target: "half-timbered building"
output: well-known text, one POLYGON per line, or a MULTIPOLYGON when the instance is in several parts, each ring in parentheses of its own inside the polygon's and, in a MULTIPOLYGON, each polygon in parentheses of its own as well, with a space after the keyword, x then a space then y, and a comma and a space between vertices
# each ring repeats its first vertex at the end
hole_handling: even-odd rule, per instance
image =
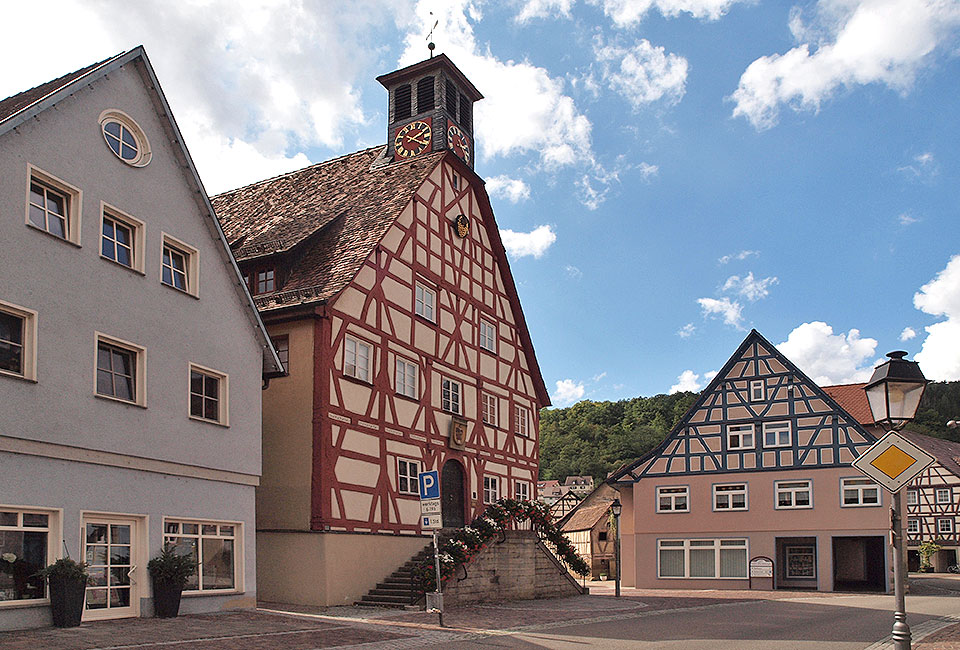
POLYGON ((754 329, 700 395, 696 402, 659 446, 641 458, 620 468, 607 479, 619 487, 622 501, 622 563, 624 584, 641 587, 710 588, 871 589, 885 591, 889 584, 889 562, 885 542, 889 521, 886 494, 849 464, 877 439, 754 329))
POLYGON ((273 381, 264 395, 264 468, 258 499, 261 597, 283 601, 322 604, 349 603, 426 544, 420 526, 417 475, 421 470, 440 470, 444 526, 462 526, 500 497, 532 498, 537 477, 539 410, 549 402, 484 182, 473 170, 473 103, 483 97, 444 54, 378 78, 389 93, 388 143, 216 196, 212 199, 266 325, 287 363, 290 376, 273 381))
MULTIPOLYGON (((934 457, 935 461, 910 483, 905 492, 906 515, 905 530, 907 542, 909 570, 915 571, 920 568, 919 545, 926 541, 935 541, 941 548, 931 559, 934 571, 943 572, 960 561, 960 472, 960 443, 924 435, 906 430, 901 435, 934 457)), ((865 426, 879 437, 884 431, 875 425, 863 388, 864 383, 825 387, 825 391, 832 396, 865 426)))
POLYGON ((558 522, 563 531, 590 568, 591 579, 614 578, 616 569, 615 546, 616 527, 610 508, 619 494, 609 483, 601 483, 558 522))

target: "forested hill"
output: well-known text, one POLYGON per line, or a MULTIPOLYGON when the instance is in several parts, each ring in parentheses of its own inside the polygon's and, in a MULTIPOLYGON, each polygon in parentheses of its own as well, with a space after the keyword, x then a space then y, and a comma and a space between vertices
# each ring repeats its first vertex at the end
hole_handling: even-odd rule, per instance
MULTIPOLYGON (((611 471, 625 462, 635 460, 661 442, 667 434, 697 399, 698 393, 684 392, 675 394, 608 402, 582 401, 570 407, 561 409, 545 409, 541 412, 540 479, 561 479, 571 475, 590 475, 601 481, 611 471)), ((913 431, 960 442, 960 428, 948 429, 944 424, 950 420, 960 420, 960 381, 931 383, 926 390, 915 421, 909 427, 913 431)))

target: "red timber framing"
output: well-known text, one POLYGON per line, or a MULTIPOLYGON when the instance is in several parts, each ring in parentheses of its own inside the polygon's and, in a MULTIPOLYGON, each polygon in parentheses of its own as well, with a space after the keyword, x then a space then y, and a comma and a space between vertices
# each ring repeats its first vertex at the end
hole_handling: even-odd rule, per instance
POLYGON ((908 545, 912 548, 925 541, 937 541, 941 546, 956 547, 960 546, 960 536, 957 529, 960 522, 960 477, 951 472, 938 462, 934 462, 908 485, 907 494, 913 493, 907 506, 908 522, 915 519, 918 532, 912 532, 907 528, 908 545), (939 499, 937 491, 942 491, 939 499))
POLYGON ((445 156, 425 181, 346 287, 330 301, 315 327, 314 427, 311 529, 411 534, 419 533, 417 496, 399 493, 398 459, 418 461, 421 469, 441 469, 450 458, 462 463, 467 484, 465 488, 466 522, 483 511, 483 476, 498 477, 500 496, 513 496, 517 481, 525 482, 531 494, 537 478, 539 445, 539 408, 549 403, 535 359, 495 222, 479 178, 452 156, 445 156), (464 451, 450 446, 450 415, 441 409, 441 382, 445 379, 459 382, 460 415, 468 422, 464 451), (344 349, 349 336, 352 346, 369 346, 369 372, 366 380, 344 374, 344 349), (417 367, 416 399, 398 393, 396 383, 397 357, 417 367), (435 292, 434 321, 415 313, 417 284, 435 292), (496 427, 482 422, 481 394, 495 395, 498 408, 496 427), (495 353, 481 348, 479 338, 480 319, 496 326, 495 353), (529 413, 528 437, 518 435, 515 415, 517 405, 529 413), (471 220, 468 236, 459 239, 451 222, 461 213, 471 220))

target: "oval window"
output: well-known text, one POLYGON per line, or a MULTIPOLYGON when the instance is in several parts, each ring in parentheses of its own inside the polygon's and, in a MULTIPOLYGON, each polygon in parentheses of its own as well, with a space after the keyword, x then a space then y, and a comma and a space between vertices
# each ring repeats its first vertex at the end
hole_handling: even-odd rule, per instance
POLYGON ((120 111, 112 110, 103 112, 100 117, 100 122, 104 139, 111 151, 124 162, 133 166, 142 167, 150 161, 151 155, 149 144, 143 131, 130 117, 120 111))

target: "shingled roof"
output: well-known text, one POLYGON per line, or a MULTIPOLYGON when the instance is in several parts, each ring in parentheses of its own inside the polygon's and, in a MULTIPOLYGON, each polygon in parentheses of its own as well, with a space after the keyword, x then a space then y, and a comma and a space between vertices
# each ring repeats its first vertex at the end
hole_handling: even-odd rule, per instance
POLYGON ((265 310, 306 302, 327 300, 341 291, 353 278, 365 259, 386 233, 406 204, 442 158, 443 152, 431 153, 409 161, 374 166, 386 146, 382 145, 344 156, 215 196, 212 201, 231 246, 240 260, 287 252, 309 239, 284 284, 283 291, 258 298, 258 308, 265 310))
POLYGON ((836 401, 843 409, 858 421, 861 425, 870 426, 874 424, 874 420, 864 388, 864 383, 827 386, 822 387, 823 391, 836 401))
POLYGON ((588 495, 570 512, 559 522, 562 530, 568 532, 587 530, 591 529, 604 517, 608 514, 610 507, 614 500, 620 493, 608 483, 602 483, 588 495))
POLYGON ((95 63, 30 89, 9 97, 0 101, 0 122, 16 114, 25 108, 52 94, 83 76, 117 57, 112 58, 95 63))

